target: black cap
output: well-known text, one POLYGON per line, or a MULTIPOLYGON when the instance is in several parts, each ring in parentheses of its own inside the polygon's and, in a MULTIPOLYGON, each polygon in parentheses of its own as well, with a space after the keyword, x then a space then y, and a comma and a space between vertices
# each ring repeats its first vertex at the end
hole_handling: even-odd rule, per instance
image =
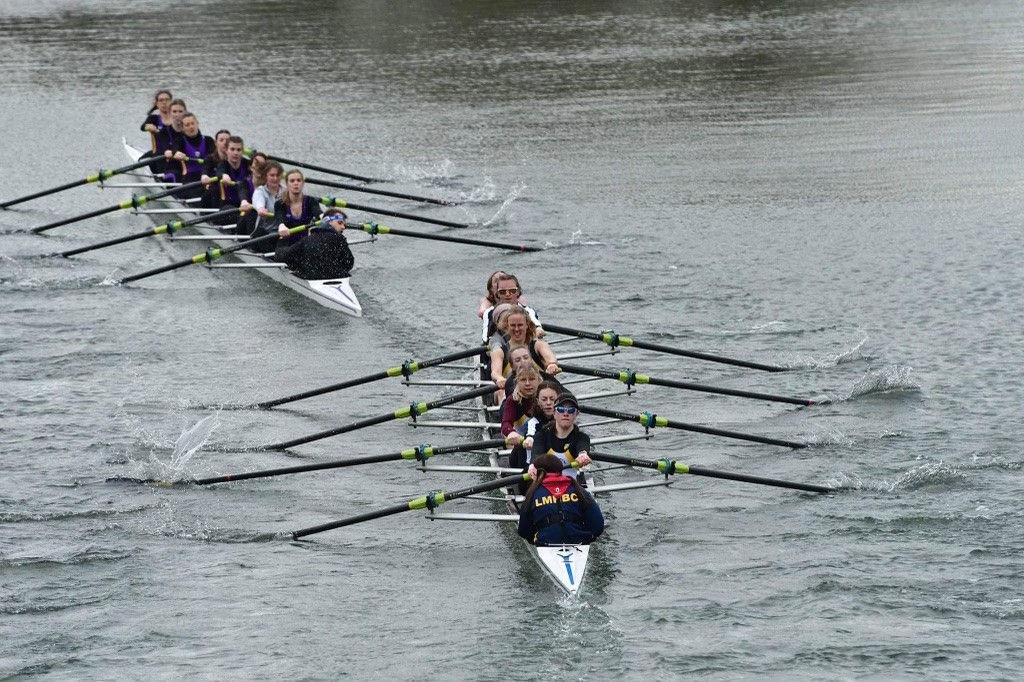
POLYGON ((573 394, 568 392, 564 392, 559 395, 556 400, 555 405, 559 405, 568 403, 578 408, 579 407, 578 402, 576 398, 573 394))

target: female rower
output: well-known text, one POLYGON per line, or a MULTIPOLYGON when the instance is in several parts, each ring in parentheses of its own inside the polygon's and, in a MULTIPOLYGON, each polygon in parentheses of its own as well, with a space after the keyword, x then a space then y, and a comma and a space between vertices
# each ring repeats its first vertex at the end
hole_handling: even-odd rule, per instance
POLYGON ((526 461, 521 465, 525 467, 530 461, 537 431, 553 423, 555 411, 555 404, 559 396, 564 392, 564 388, 557 382, 553 380, 544 380, 539 384, 533 410, 526 424, 525 436, 522 444, 526 452, 526 461))
MULTIPOLYGON (((214 136, 214 150, 204 159, 203 166, 202 179, 204 183, 208 183, 209 179, 218 175, 217 170, 221 163, 227 159, 227 145, 232 133, 224 128, 216 132, 214 136)), ((201 208, 217 208, 220 202, 220 193, 218 184, 207 184, 200 204, 201 208)))
POLYGON ((182 121, 183 117, 187 110, 184 100, 178 98, 172 99, 169 106, 170 122, 170 129, 173 130, 175 137, 180 136, 183 132, 182 121))
POLYGON ((561 462, 551 454, 536 457, 534 480, 525 495, 525 500, 521 508, 517 531, 520 536, 538 546, 555 546, 569 544, 588 544, 601 535, 604 529, 604 519, 598 504, 576 479, 562 475, 561 462))
MULTIPOLYGON (((186 184, 199 181, 203 174, 203 166, 205 158, 214 151, 214 142, 212 138, 202 134, 196 116, 189 112, 185 112, 181 118, 183 134, 177 138, 173 147, 168 149, 164 153, 165 157, 169 162, 172 158, 180 163, 180 169, 175 172, 181 183, 186 184)), ((180 198, 195 198, 201 196, 203 192, 203 187, 195 187, 180 193, 180 198)), ((167 165, 171 168, 172 164, 167 165)))
POLYGON ((499 386, 498 390, 494 394, 494 403, 500 405, 505 398, 506 368, 501 360, 495 360, 496 352, 500 351, 506 343, 506 326, 507 318, 513 307, 511 304, 500 304, 495 307, 490 316, 492 323, 489 334, 486 340, 488 345, 488 363, 491 380, 499 386))
MULTIPOLYGON (((275 203, 284 196, 284 188, 281 182, 284 170, 280 163, 272 160, 264 162, 263 169, 263 184, 256 187, 251 204, 243 201, 242 206, 247 212, 244 220, 253 226, 250 232, 253 239, 273 232, 274 228, 275 203)), ((275 243, 271 242, 256 249, 262 251, 269 251, 275 249, 275 243)))
POLYGON ((514 446, 523 441, 523 435, 516 430, 525 423, 533 410, 537 391, 541 378, 537 369, 531 364, 523 364, 516 372, 516 387, 508 396, 503 405, 502 412, 501 432, 503 436, 507 437, 508 443, 514 446))
MULTIPOLYGON (((529 414, 524 431, 521 426, 518 431, 526 435, 521 442, 513 447, 509 456, 509 467, 520 468, 525 472, 532 459, 532 452, 537 430, 552 422, 554 413, 554 406, 557 398, 562 392, 562 387, 554 381, 541 381, 537 389, 533 408, 529 414)), ((521 492, 525 491, 526 487, 525 483, 520 485, 521 492)))
POLYGON ((591 461, 589 456, 590 442, 589 436, 580 430, 576 424, 578 412, 578 402, 571 393, 565 392, 556 399, 554 410, 554 418, 551 424, 538 430, 534 438, 533 446, 534 462, 539 454, 553 454, 563 462, 563 474, 575 478, 580 474, 578 469, 587 466, 591 461), (578 465, 574 469, 573 464, 578 465))
POLYGON ((510 273, 499 271, 493 274, 497 280, 493 287, 493 297, 496 302, 495 307, 485 309, 482 316, 482 338, 485 343, 490 335, 490 329, 493 323, 494 308, 501 304, 509 304, 521 306, 531 319, 535 327, 535 333, 538 338, 544 336, 544 331, 540 323, 535 310, 528 306, 522 294, 522 288, 516 276, 510 273))
POLYGON ((491 361, 491 377, 501 390, 505 387, 505 378, 510 371, 509 358, 509 348, 513 345, 524 345, 528 347, 533 361, 548 374, 553 375, 559 372, 556 358, 548 343, 537 337, 537 328, 533 321, 521 306, 513 306, 505 315, 505 324, 507 335, 505 343, 491 348, 489 353, 491 361))
MULTIPOLYGON (((505 271, 500 270, 492 273, 487 280, 486 291, 485 296, 480 299, 479 303, 477 316, 482 319, 486 312, 500 303, 497 299, 497 295, 496 290, 500 279, 509 277, 505 271)), ((525 297, 519 297, 519 301, 521 305, 527 305, 525 297)))
POLYGON ((551 382, 559 388, 558 393, 562 392, 561 384, 554 376, 545 372, 541 371, 534 361, 528 346, 511 344, 508 353, 511 370, 509 374, 505 379, 505 385, 504 387, 506 395, 511 394, 515 389, 517 372, 521 366, 528 365, 537 369, 540 374, 541 382, 551 382))
POLYGON ((170 109, 170 105, 173 98, 170 90, 159 90, 155 95, 154 101, 145 120, 141 126, 141 130, 150 134, 151 138, 151 150, 147 156, 156 156, 163 155, 166 150, 170 148, 174 140, 174 136, 169 131, 172 123, 170 109))
POLYGON ((266 165, 268 161, 268 157, 265 153, 257 151, 252 154, 250 158, 250 167, 251 177, 254 187, 264 184, 265 180, 264 175, 266 165))
MULTIPOLYGON (((324 213, 316 198, 308 196, 304 193, 304 175, 299 169, 293 169, 288 171, 285 177, 285 191, 283 197, 275 203, 274 223, 279 227, 291 228, 301 225, 306 225, 319 218, 324 213)), ((296 243, 306 236, 305 231, 282 239, 278 244, 278 248, 287 247, 296 243)))

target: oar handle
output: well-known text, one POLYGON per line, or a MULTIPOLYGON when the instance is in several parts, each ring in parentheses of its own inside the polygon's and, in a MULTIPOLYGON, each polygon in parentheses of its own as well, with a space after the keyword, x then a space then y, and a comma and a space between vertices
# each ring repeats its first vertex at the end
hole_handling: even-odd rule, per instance
POLYGON ((357 204, 333 197, 327 196, 319 199, 320 203, 328 207, 349 208, 375 214, 401 218, 426 223, 449 227, 460 228, 468 228, 470 224, 427 217, 375 207, 357 204))

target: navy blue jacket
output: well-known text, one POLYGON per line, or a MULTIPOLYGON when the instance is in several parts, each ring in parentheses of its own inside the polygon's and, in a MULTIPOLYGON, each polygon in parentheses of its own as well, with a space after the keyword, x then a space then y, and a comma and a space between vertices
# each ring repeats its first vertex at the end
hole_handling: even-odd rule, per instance
POLYGON ((519 535, 536 545, 545 546, 568 544, 588 544, 603 532, 604 520, 600 508, 588 491, 582 491, 590 503, 585 506, 579 499, 571 480, 563 475, 547 474, 533 495, 533 504, 524 503, 517 530, 519 535))

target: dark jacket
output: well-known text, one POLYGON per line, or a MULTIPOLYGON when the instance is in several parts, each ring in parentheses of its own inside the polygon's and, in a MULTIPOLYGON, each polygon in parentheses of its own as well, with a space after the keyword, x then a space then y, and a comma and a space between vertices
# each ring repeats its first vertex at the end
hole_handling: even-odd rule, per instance
POLYGON ((275 253, 275 260, 286 263, 300 278, 311 280, 337 279, 348 277, 354 262, 354 257, 347 243, 345 236, 329 226, 321 226, 310 229, 306 236, 296 243, 291 245, 284 244, 281 240, 275 253))
POLYGON ((539 546, 547 546, 567 544, 588 544, 603 533, 604 521, 600 508, 589 492, 581 490, 589 504, 581 502, 576 488, 568 477, 548 473, 535 492, 531 501, 524 502, 517 529, 520 536, 539 546))

